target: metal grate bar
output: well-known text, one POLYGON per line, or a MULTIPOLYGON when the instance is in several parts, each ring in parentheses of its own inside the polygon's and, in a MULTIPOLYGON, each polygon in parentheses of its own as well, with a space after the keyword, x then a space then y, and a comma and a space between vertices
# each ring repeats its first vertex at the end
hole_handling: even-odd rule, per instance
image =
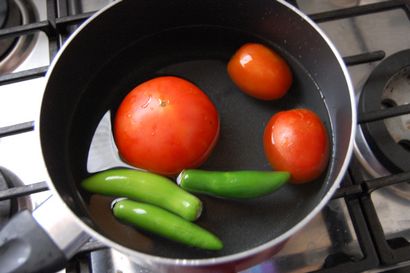
POLYGON ((45 32, 46 34, 51 32, 51 27, 48 21, 39 21, 41 22, 37 22, 24 25, 20 26, 11 27, 2 29, 0 29, 0 38, 6 38, 15 37, 23 35, 32 34, 36 32, 41 31, 45 32))
POLYGON ((308 16, 317 23, 335 20, 348 18, 350 17, 363 15, 380 12, 386 11, 399 8, 405 8, 406 0, 390 0, 392 1, 387 1, 359 6, 329 11, 312 14, 308 16))
POLYGON ((363 189, 361 185, 356 183, 353 183, 355 177, 354 174, 353 170, 349 168, 344 177, 342 181, 341 185, 336 191, 332 197, 332 199, 336 199, 344 197, 347 198, 357 197, 357 196, 362 194, 363 193, 363 189))
POLYGON ((364 218, 367 222, 376 248, 382 264, 387 265, 397 264, 401 262, 410 260, 410 245, 404 246, 397 248, 392 248, 387 241, 381 224, 373 202, 371 199, 370 195, 364 195, 360 199, 364 214, 364 218))
POLYGON ((0 85, 2 85, 21 81, 26 80, 28 80, 45 76, 47 72, 48 68, 48 66, 42 66, 44 67, 40 67, 36 68, 8 74, 0 75, 0 85))
POLYGON ((47 20, 33 23, 27 24, 20 26, 11 27, 3 29, 0 29, 0 38, 19 37, 17 36, 32 34, 41 31, 47 34, 49 37, 56 34, 56 31, 53 26, 54 24, 56 28, 61 29, 71 25, 81 23, 90 17, 94 13, 92 12, 87 13, 76 15, 62 17, 54 19, 54 21, 47 20))
POLYGON ((57 30, 56 19, 58 16, 57 8, 57 4, 56 1, 52 0, 47 0, 47 19, 50 25, 53 32, 48 34, 49 44, 49 52, 50 60, 52 60, 58 51, 60 47, 62 40, 61 42, 60 34, 57 30))
POLYGON ((396 174, 383 177, 370 180, 363 182, 362 184, 366 192, 370 193, 371 192, 380 188, 396 184, 410 182, 410 172, 404 172, 402 173, 396 174))
POLYGON ((406 114, 410 114, 410 104, 406 104, 404 105, 400 105, 389 108, 377 110, 378 111, 364 112, 360 113, 358 119, 358 123, 363 123, 381 120, 386 118, 398 116, 406 114))
POLYGON ((76 15, 72 15, 68 16, 60 17, 56 19, 56 23, 58 28, 65 28, 69 26, 81 23, 88 19, 91 16, 96 12, 89 12, 87 13, 83 13, 76 15))
POLYGON ((350 185, 348 186, 343 186, 338 189, 332 197, 332 199, 336 199, 344 197, 349 197, 358 195, 362 193, 363 191, 361 186, 359 185, 350 185))
POLYGON ((378 51, 377 51, 355 55, 344 57, 343 60, 347 66, 352 66, 367 63, 382 60, 385 56, 385 52, 380 50, 378 51))
POLYGON ((48 190, 48 187, 46 182, 40 182, 32 184, 11 188, 4 190, 0 191, 0 201, 6 200, 18 197, 27 195, 48 190))
MULTIPOLYGON (((363 272, 378 265, 378 259, 375 248, 372 242, 371 237, 360 206, 359 197, 357 196, 351 196, 344 200, 346 204, 352 223, 363 257, 358 259, 351 257, 342 250, 331 254, 324 260, 323 268, 317 271, 313 271, 316 273, 334 273, 357 272, 363 272)), ((343 188, 348 189, 352 189, 357 188, 360 193, 362 187, 356 188, 352 181, 352 176, 349 169, 349 171, 343 179, 343 188)), ((326 225, 329 230, 329 234, 335 232, 330 230, 335 227, 331 224, 326 225)), ((338 242, 337 238, 333 237, 334 235, 329 237, 332 242, 338 242)))
POLYGON ((26 122, 9 126, 3 127, 0 128, 0 138, 13 135, 31 131, 34 130, 34 121, 28 121, 30 122, 26 122))

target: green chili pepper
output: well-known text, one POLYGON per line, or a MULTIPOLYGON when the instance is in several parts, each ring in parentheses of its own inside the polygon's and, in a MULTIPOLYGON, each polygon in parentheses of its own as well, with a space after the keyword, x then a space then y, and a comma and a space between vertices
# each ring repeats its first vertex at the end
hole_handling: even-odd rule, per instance
POLYGON ((113 209, 114 216, 123 221, 131 224, 141 229, 161 236, 180 243, 208 250, 220 250, 223 246, 222 242, 213 234, 197 225, 158 207, 125 199, 115 202, 113 209))
POLYGON ((158 206, 168 210, 190 221, 194 221, 200 216, 202 209, 202 203, 197 197, 185 191, 179 187, 172 181, 162 176, 146 172, 129 169, 112 169, 95 174, 85 179, 81 185, 85 190, 95 193, 112 196, 124 197, 158 206))
POLYGON ((239 171, 223 172, 199 170, 184 170, 179 175, 176 182, 185 190, 196 193, 201 193, 213 196, 226 198, 241 199, 253 198, 263 196, 272 193, 289 180, 290 176, 289 172, 259 171, 239 171))

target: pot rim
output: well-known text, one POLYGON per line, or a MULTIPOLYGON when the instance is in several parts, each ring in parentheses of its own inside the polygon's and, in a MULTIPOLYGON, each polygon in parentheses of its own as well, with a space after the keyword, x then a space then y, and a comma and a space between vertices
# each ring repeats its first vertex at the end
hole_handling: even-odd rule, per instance
MULTIPOLYGON (((107 238, 96 231, 82 221, 66 204, 56 189, 47 170, 47 177, 46 181, 50 189, 62 203, 66 206, 78 225, 91 236, 105 244, 125 254, 135 260, 139 262, 151 265, 156 264, 160 266, 195 267, 216 267, 220 265, 232 264, 235 263, 235 267, 240 267, 241 261, 245 263, 260 255, 264 257, 272 252, 272 250, 285 241, 301 229, 316 216, 329 201, 340 184, 345 174, 353 152, 354 140, 356 130, 357 116, 353 86, 346 66, 342 58, 334 45, 321 29, 305 14, 284 0, 277 0, 275 1, 285 6, 292 12, 296 13, 314 29, 325 41, 331 50, 337 60, 345 78, 349 94, 352 120, 352 124, 349 136, 349 142, 345 158, 341 168, 332 185, 322 199, 313 210, 308 213, 304 218, 291 228, 279 236, 270 241, 256 247, 241 252, 220 257, 199 259, 176 259, 156 256, 139 252, 121 245, 107 238)), ((65 50, 81 31, 93 20, 114 6, 124 1, 118 0, 108 5, 94 14, 78 27, 72 35, 68 39, 53 59, 45 76, 46 82, 48 82, 58 61, 63 54, 65 50)), ((39 126, 35 127, 40 140, 41 138, 39 127, 41 128, 40 122, 41 110, 38 117, 39 126)))

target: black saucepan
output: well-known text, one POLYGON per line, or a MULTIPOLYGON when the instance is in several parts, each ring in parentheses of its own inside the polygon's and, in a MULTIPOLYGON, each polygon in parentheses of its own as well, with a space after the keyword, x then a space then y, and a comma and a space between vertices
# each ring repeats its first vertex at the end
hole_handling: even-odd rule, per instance
MULTIPOLYGON (((347 71, 338 53, 320 29, 303 14, 285 2, 269 0, 206 0, 200 1, 178 0, 119 0, 84 23, 70 38, 54 60, 50 68, 38 126, 43 154, 50 179, 49 184, 55 194, 53 203, 68 209, 66 218, 75 223, 76 229, 56 220, 65 234, 56 235, 56 228, 47 234, 56 242, 52 247, 61 248, 62 242, 55 236, 65 236, 64 258, 68 258, 83 241, 81 230, 129 256, 131 260, 148 265, 155 272, 166 271, 185 272, 216 272, 240 270, 262 261, 274 254, 279 245, 310 221, 324 206, 340 183, 351 155, 356 117, 353 93, 347 71), (220 138, 211 156, 201 168, 216 170, 236 170, 243 169, 266 170, 271 168, 264 155, 262 141, 263 130, 271 115, 281 110, 304 107, 314 110, 326 124, 331 140, 331 155, 327 171, 314 182, 303 185, 286 185, 277 192, 266 197, 245 201, 231 201, 200 196, 206 210, 197 223, 217 234, 225 244, 223 250, 215 252, 190 248, 133 230, 128 237, 113 231, 91 205, 93 197, 82 191, 78 184, 88 175, 87 162, 91 140, 102 117, 109 111, 113 114, 124 96, 137 84, 159 75, 176 75, 192 81, 208 95, 219 111, 221 122, 220 138), (248 42, 258 42, 269 46, 281 54, 290 65, 294 76, 292 87, 285 97, 275 101, 261 101, 248 96, 237 89, 226 72, 226 63, 237 48, 248 42), (71 229, 76 235, 70 237, 71 229)), ((109 212, 108 200, 102 200, 100 210, 109 212)), ((7 235, 2 235, 3 244, 7 244, 7 235)), ((47 217, 61 217, 52 212, 47 217)))

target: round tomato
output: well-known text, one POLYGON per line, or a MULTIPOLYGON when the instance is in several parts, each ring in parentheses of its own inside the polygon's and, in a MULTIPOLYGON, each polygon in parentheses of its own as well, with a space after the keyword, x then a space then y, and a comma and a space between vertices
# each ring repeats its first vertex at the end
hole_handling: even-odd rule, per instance
POLYGON ((219 119, 217 109, 206 95, 196 86, 190 82, 180 78, 171 76, 164 76, 152 79, 137 86, 127 95, 120 105, 115 117, 114 126, 114 137, 120 154, 123 160, 134 166, 157 173, 169 175, 176 174, 186 168, 195 168, 205 161, 216 143, 219 133, 219 119))
POLYGON ((253 43, 248 43, 239 48, 239 49, 232 57, 229 62, 227 67, 228 73, 233 81, 241 90, 249 95, 259 99, 268 100, 276 99, 280 98, 286 94, 290 87, 293 79, 291 71, 286 61, 274 51, 264 45, 253 43))
POLYGON ((329 159, 329 141, 326 129, 319 117, 312 111, 305 109, 294 109, 292 110, 279 112, 272 116, 265 129, 263 139, 265 153, 270 163, 275 170, 282 171, 287 171, 291 173, 291 179, 293 183, 303 183, 311 181, 319 177, 326 167, 329 159))

